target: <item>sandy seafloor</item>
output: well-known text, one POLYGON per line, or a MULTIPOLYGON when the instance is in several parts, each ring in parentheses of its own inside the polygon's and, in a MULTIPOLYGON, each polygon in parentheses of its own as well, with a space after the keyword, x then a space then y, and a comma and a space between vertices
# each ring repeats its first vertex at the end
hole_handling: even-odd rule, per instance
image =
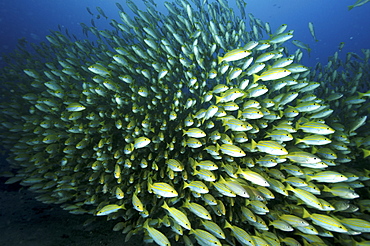
POLYGON ((59 207, 59 205, 41 203, 35 199, 36 194, 19 185, 5 185, 6 178, 0 178, 0 246, 86 246, 123 246, 143 245, 142 236, 133 236, 130 241, 125 242, 125 236, 120 232, 116 232, 112 231, 113 226, 119 221, 106 221, 106 218, 98 217, 96 221, 85 227, 83 226, 84 222, 92 217, 92 215, 77 215, 71 214, 59 207))

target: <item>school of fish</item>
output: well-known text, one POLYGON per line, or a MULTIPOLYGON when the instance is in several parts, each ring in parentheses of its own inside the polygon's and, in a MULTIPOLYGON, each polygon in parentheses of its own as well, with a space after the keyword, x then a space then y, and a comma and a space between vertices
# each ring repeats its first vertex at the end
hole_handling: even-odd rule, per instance
MULTIPOLYGON (((294 31, 283 24, 276 30, 271 30, 270 25, 248 13, 244 0, 236 0, 238 9, 229 8, 226 0, 211 2, 201 0, 163 2, 169 13, 159 13, 153 0, 142 0, 147 9, 139 9, 131 0, 125 2, 136 17, 130 17, 118 2, 120 20, 110 20, 111 30, 98 30, 92 20, 92 26, 81 24, 85 35, 94 40, 79 40, 62 30, 54 31, 39 45, 19 43, 17 52, 3 59, 8 65, 0 69, 1 91, 0 144, 9 152, 8 160, 14 174, 8 173, 7 184, 19 183, 37 194, 40 202, 58 204, 69 213, 102 216, 117 222, 112 230, 124 233, 126 242, 134 235, 142 235, 143 242, 167 245, 370 245, 370 171, 368 167, 370 152, 370 128, 367 120, 370 106, 370 50, 363 49, 362 54, 348 53, 345 60, 338 58, 344 42, 326 64, 317 63, 313 69, 300 64, 304 52, 311 53, 309 45, 293 39, 294 31), (292 55, 284 45, 289 42, 298 47, 292 55)), ((315 41, 314 25, 311 21, 308 26, 315 41)), ((98 16, 108 18, 98 6, 98 16)))

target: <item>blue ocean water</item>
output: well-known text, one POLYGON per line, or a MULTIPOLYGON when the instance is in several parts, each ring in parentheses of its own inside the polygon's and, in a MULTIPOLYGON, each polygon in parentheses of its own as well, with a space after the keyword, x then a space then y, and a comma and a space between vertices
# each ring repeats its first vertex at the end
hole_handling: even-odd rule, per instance
MULTIPOLYGON (((339 42, 344 42, 345 46, 339 56, 343 58, 347 52, 361 53, 361 49, 370 49, 370 3, 348 11, 347 7, 355 2, 354 0, 339 1, 335 0, 312 0, 308 1, 300 0, 266 0, 260 1, 252 0, 247 2, 246 11, 265 22, 269 22, 272 31, 282 24, 288 24, 288 30, 294 30, 294 38, 310 45, 312 49, 311 58, 306 53, 301 63, 307 66, 314 66, 317 62, 326 63, 329 56, 333 55, 338 50, 339 42), (308 22, 313 22, 319 42, 315 42, 308 29, 308 22)), ((109 0, 31 0, 19 0, 17 1, 0 1, 0 54, 6 54, 15 50, 18 39, 25 38, 28 42, 35 43, 46 41, 45 36, 50 34, 49 30, 58 30, 58 26, 63 30, 68 29, 69 34, 73 34, 79 39, 85 39, 80 23, 84 23, 91 27, 92 16, 87 12, 86 7, 90 8, 93 13, 98 14, 96 7, 101 7, 109 18, 93 19, 98 29, 110 29, 109 20, 114 19, 119 20, 118 9, 114 3, 119 2, 128 12, 132 14, 125 1, 109 0)), ((155 0, 159 11, 167 12, 162 1, 155 0)), ((228 1, 230 6, 235 7, 235 13, 240 14, 234 1, 228 1)), ((287 44, 291 54, 296 50, 295 46, 287 44)), ((140 1, 136 1, 139 8, 146 8, 140 1)))

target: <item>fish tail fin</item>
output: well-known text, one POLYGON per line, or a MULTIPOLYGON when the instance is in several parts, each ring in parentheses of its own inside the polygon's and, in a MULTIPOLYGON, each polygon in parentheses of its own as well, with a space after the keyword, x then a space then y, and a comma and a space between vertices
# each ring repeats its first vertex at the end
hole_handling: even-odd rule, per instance
POLYGON ((243 171, 239 165, 238 168, 236 172, 234 173, 238 175, 239 174, 243 173, 243 171))
POLYGON ((191 166, 193 170, 196 170, 198 164, 196 160, 190 157, 189 162, 190 162, 190 166, 191 166))
POLYGON ((169 209, 169 208, 168 204, 164 201, 164 203, 161 207, 167 210, 169 209))
POLYGON ((254 150, 256 147, 257 143, 252 139, 251 144, 251 148, 254 150))
POLYGON ((330 188, 324 185, 323 191, 328 192, 330 192, 330 188))
POLYGON ((306 175, 306 181, 309 182, 312 180, 312 176, 308 175, 306 175))
POLYGON ((225 126, 225 132, 231 128, 227 125, 223 125, 225 126))
POLYGON ((312 150, 311 153, 313 154, 317 153, 317 148, 314 146, 312 146, 312 150))
POLYGON ((303 214, 302 218, 310 218, 311 216, 308 211, 304 208, 303 209, 303 214))
POLYGON ((242 111, 240 110, 238 110, 237 118, 239 118, 237 119, 241 118, 242 114, 242 111))
POLYGON ((302 139, 297 138, 295 144, 301 143, 302 141, 302 139))
POLYGON ((295 125, 295 129, 297 130, 301 129, 299 128, 300 126, 300 122, 298 120, 295 125))
POLYGON ((218 104, 222 98, 223 97, 215 96, 216 102, 216 104, 218 104))
POLYGON ((364 158, 368 158, 366 157, 370 156, 370 150, 362 149, 364 154, 364 158))
POLYGON ((218 64, 219 64, 223 61, 223 57, 218 56, 218 64))
POLYGON ((226 220, 225 219, 225 224, 224 228, 232 228, 232 225, 226 220))
POLYGON ((292 186, 289 184, 287 184, 285 188, 287 191, 293 191, 294 190, 292 186))
POLYGON ((216 144, 216 151, 218 152, 220 150, 220 146, 217 142, 216 144))
POLYGON ((253 74, 253 83, 256 83, 260 78, 261 77, 255 74, 253 74))

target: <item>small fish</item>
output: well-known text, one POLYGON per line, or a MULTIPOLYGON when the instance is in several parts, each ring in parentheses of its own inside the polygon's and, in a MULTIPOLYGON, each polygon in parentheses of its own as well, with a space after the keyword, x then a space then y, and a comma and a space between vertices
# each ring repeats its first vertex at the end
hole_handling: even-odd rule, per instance
POLYGON ((164 208, 172 218, 184 228, 188 230, 191 230, 191 224, 186 215, 186 214, 179 210, 173 207, 169 207, 165 201, 164 204, 163 203, 162 208, 164 208))
POLYGON ((216 104, 221 103, 232 101, 234 101, 237 99, 246 95, 246 92, 237 88, 233 88, 226 91, 219 96, 215 96, 216 102, 215 102, 216 104))
POLYGON ((243 229, 236 226, 232 225, 227 221, 225 221, 225 225, 224 228, 228 228, 231 229, 234 234, 234 235, 239 242, 243 245, 250 245, 255 246, 254 241, 250 235, 244 230, 243 229))
POLYGON ((172 171, 176 172, 180 172, 184 170, 184 168, 182 164, 178 160, 174 159, 165 160, 167 165, 172 171))
POLYGON ((292 152, 284 156, 286 157, 290 160, 297 163, 313 164, 321 162, 321 159, 318 157, 310 153, 303 151, 294 151, 296 152, 292 152))
POLYGON ((197 175, 200 179, 207 181, 212 182, 216 180, 216 177, 212 171, 205 169, 201 169, 198 171, 199 170, 194 170, 193 175, 197 175))
POLYGON ((294 227, 300 227, 309 226, 310 224, 305 220, 297 216, 288 214, 283 214, 285 215, 281 215, 279 218, 294 227))
POLYGON ((269 226, 270 225, 277 229, 284 231, 292 231, 294 230, 292 226, 286 222, 282 220, 275 220, 271 222, 270 222, 269 226))
POLYGON ((191 165, 193 168, 194 170, 197 166, 198 167, 201 169, 206 169, 211 171, 215 170, 219 169, 218 168, 217 164, 212 161, 208 160, 205 160, 198 162, 191 158, 190 161, 191 159, 191 165))
POLYGON ((289 185, 289 184, 286 186, 286 190, 291 191, 293 192, 295 196, 301 200, 306 204, 319 210, 323 210, 322 204, 320 202, 316 196, 309 192, 301 189, 299 188, 294 188, 289 185))
POLYGON ((241 157, 246 156, 246 154, 242 149, 237 146, 230 144, 222 144, 219 148, 223 154, 225 154, 234 157, 241 157))
POLYGON ((145 137, 140 137, 136 139, 135 138, 134 144, 134 148, 137 149, 146 147, 151 141, 149 138, 145 137))
POLYGON ((311 22, 309 22, 308 25, 310 32, 316 43, 317 42, 319 41, 316 37, 313 23, 311 22))
POLYGON ((88 67, 88 69, 92 72, 96 74, 100 75, 104 77, 111 74, 110 71, 109 71, 103 66, 99 64, 95 64, 88 67))
POLYGON ((298 40, 293 40, 292 42, 294 45, 307 51, 309 56, 310 56, 311 50, 310 46, 309 45, 302 42, 298 40))
POLYGON ((185 201, 184 206, 185 207, 187 208, 196 215, 201 218, 207 220, 212 220, 212 218, 210 214, 207 209, 202 206, 202 205, 195 203, 190 203, 189 201, 185 201))
POLYGON ((91 11, 89 7, 86 7, 86 9, 90 15, 94 16, 94 15, 91 11))
POLYGON ((297 138, 296 140, 296 144, 303 142, 304 143, 310 145, 324 145, 328 144, 332 142, 331 140, 321 135, 311 135, 307 136, 302 139, 297 138))
POLYGON ((86 108, 85 106, 81 104, 76 102, 77 103, 71 103, 66 107, 67 111, 73 112, 77 112, 85 110, 86 108))
POLYGON ((104 18, 108 19, 108 18, 100 7, 96 7, 97 10, 104 18))
POLYGON ((273 155, 284 155, 288 154, 288 151, 282 146, 278 143, 274 141, 259 141, 257 144, 253 139, 252 141, 252 149, 253 149, 257 148, 259 151, 267 153, 273 155))
POLYGON ((326 135, 331 134, 335 132, 336 131, 324 123, 316 122, 311 121, 313 122, 308 122, 301 124, 297 123, 296 128, 297 130, 300 129, 305 132, 310 133, 322 135, 326 135))
POLYGON ((148 190, 154 193, 159 196, 165 197, 169 197, 169 198, 173 197, 177 197, 178 195, 177 191, 170 185, 166 183, 162 182, 159 182, 151 184, 151 180, 148 180, 148 190))
POLYGON ((330 216, 322 214, 318 214, 315 213, 311 214, 310 213, 310 218, 314 224, 315 224, 327 230, 342 233, 347 233, 348 231, 348 229, 337 220, 330 216))
POLYGON ((117 187, 115 191, 115 195, 117 199, 123 199, 124 197, 124 193, 120 187, 117 187))
POLYGON ((291 73, 292 72, 285 68, 281 68, 280 67, 276 68, 272 68, 266 71, 265 71, 260 75, 253 74, 253 82, 255 83, 259 80, 266 81, 275 80, 283 78, 291 74, 291 73))
POLYGON ((291 141, 293 138, 292 134, 285 130, 273 130, 272 132, 268 133, 267 132, 266 138, 269 137, 271 138, 271 140, 282 142, 289 141, 291 141))
POLYGON ((132 197, 132 204, 134 209, 140 212, 144 211, 144 207, 142 203, 135 193, 134 193, 132 197))
POLYGON ((184 145, 189 147, 192 148, 198 148, 202 146, 202 141, 201 143, 198 139, 194 138, 190 138, 184 141, 184 145))
POLYGON ((335 196, 342 197, 340 198, 347 199, 354 199, 359 197, 359 195, 351 189, 342 187, 338 187, 332 186, 334 187, 328 187, 324 185, 323 191, 325 192, 329 192, 335 196))
POLYGON ((270 39, 270 43, 273 44, 283 43, 284 42, 292 38, 293 37, 293 33, 294 32, 290 31, 286 33, 281 33, 275 36, 274 36, 270 39))
POLYGON ((192 181, 189 183, 184 183, 184 185, 183 189, 188 188, 191 190, 201 194, 205 194, 209 192, 209 190, 207 186, 201 181, 192 181))
POLYGON ((346 227, 355 231, 360 232, 369 233, 370 231, 370 222, 362 219, 356 218, 344 218, 339 220, 341 224, 342 224, 346 227))
POLYGON ((241 175, 241 177, 255 184, 266 187, 269 187, 270 185, 265 178, 264 178, 259 174, 248 169, 244 170, 242 170, 239 166, 237 173, 239 175, 241 175))
POLYGON ((335 183, 342 182, 348 180, 348 178, 344 175, 340 173, 333 171, 321 171, 323 172, 319 172, 313 175, 306 175, 306 180, 308 181, 315 180, 318 182, 331 183, 335 183))
POLYGON ((208 231, 218 238, 223 239, 225 239, 225 235, 221 228, 214 222, 213 221, 205 220, 201 220, 201 223, 207 231, 208 231))
POLYGON ((348 10, 350 10, 354 8, 354 7, 358 7, 363 5, 369 2, 370 0, 357 0, 355 4, 348 6, 348 10))
POLYGON ((100 209, 96 214, 96 216, 103 216, 108 215, 112 213, 116 212, 121 209, 125 209, 124 204, 123 205, 111 204, 109 205, 107 205, 100 209))
POLYGON ((248 50, 242 49, 234 49, 234 50, 227 52, 223 57, 219 56, 218 57, 218 64, 219 64, 223 61, 236 61, 244 58, 250 55, 252 52, 248 50))
POLYGON ((238 131, 236 132, 243 131, 247 131, 251 129, 252 128, 247 122, 239 120, 240 119, 227 119, 223 121, 223 126, 225 126, 225 131, 228 131, 226 130, 231 129, 233 131, 238 131))
POLYGON ((233 192, 237 195, 238 195, 245 198, 249 198, 249 194, 248 193, 244 188, 237 180, 238 179, 223 180, 222 176, 220 176, 220 182, 224 184, 233 192))
POLYGON ((156 229, 150 226, 149 225, 149 221, 147 218, 144 223, 143 228, 147 230, 149 235, 158 245, 163 246, 171 246, 171 245, 168 239, 163 233, 156 229))
POLYGON ((222 245, 221 243, 215 236, 208 232, 200 229, 195 229, 197 230, 192 230, 191 229, 190 234, 193 234, 200 245, 205 245, 209 246, 212 245, 216 246, 220 246, 222 245))
POLYGON ((206 133, 202 130, 198 128, 191 128, 187 130, 184 130, 183 128, 183 135, 186 135, 190 137, 197 138, 201 138, 206 136, 206 133))

